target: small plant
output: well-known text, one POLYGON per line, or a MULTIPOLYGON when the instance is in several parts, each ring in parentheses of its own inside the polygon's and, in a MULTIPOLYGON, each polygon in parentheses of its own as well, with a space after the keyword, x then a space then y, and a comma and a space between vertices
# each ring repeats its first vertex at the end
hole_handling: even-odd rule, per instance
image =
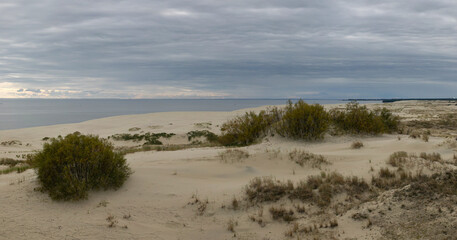
POLYGON ((238 222, 233 219, 230 219, 227 224, 227 230, 233 233, 235 233, 235 227, 238 226, 238 222))
POLYGON ((196 205, 197 207, 197 215, 202 216, 205 212, 207 209, 209 203, 208 199, 204 200, 203 201, 199 199, 199 197, 195 194, 194 194, 191 199, 193 199, 187 204, 190 205, 196 205))
POLYGON ((407 153, 404 151, 398 151, 400 152, 396 152, 390 155, 389 159, 387 163, 393 166, 393 167, 397 167, 401 166, 407 161, 408 157, 408 153, 407 153))
POLYGON ((422 139, 424 142, 428 142, 429 140, 429 135, 425 134, 422 135, 422 139))
POLYGON ((239 206, 239 202, 236 197, 233 197, 232 202, 232 207, 234 210, 238 210, 239 206))
POLYGON ((100 203, 96 206, 99 207, 106 207, 107 206, 109 202, 105 200, 100 201, 102 202, 98 202, 100 203))
POLYGON ((45 143, 42 151, 39 152, 30 159, 31 165, 36 168, 38 179, 41 184, 43 190, 47 191, 52 199, 61 200, 77 200, 87 198, 88 190, 107 189, 119 189, 132 173, 123 156, 113 151, 113 146, 105 140, 95 136, 88 135, 88 136, 77 133, 67 135, 65 138, 53 138, 50 143, 45 143))
POLYGON ((132 132, 141 130, 141 128, 137 127, 133 127, 131 128, 130 128, 127 130, 132 132))
POLYGON ((352 143, 351 146, 352 149, 359 149, 363 147, 364 145, 363 143, 359 141, 356 141, 352 143))
POLYGON ((115 227, 116 226, 118 222, 115 217, 116 216, 114 216, 110 214, 106 219, 106 220, 108 223, 108 227, 111 228, 115 227))

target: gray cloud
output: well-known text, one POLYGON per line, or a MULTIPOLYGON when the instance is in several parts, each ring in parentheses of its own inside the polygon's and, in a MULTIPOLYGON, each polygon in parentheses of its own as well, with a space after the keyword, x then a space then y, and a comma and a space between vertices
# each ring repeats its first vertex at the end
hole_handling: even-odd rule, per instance
POLYGON ((446 0, 416 0, 394 1, 355 0, 287 1, 282 0, 188 1, 181 0, 159 1, 134 0, 128 1, 113 1, 109 0, 64 2, 53 0, 38 1, 26 0, 5 0, 0 6, 0 85, 3 96, 66 97, 120 97, 124 98, 147 97, 301 97, 324 98, 359 97, 453 97, 457 89, 457 2, 446 0), (18 89, 34 89, 40 91, 18 91, 18 89))

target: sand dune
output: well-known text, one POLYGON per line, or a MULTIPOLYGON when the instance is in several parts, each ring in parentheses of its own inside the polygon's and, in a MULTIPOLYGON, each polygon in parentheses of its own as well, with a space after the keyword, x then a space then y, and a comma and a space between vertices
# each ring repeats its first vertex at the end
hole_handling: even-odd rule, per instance
MULTIPOLYGON (((452 159, 456 149, 443 143, 447 136, 455 136, 455 132, 436 129, 436 136, 431 136, 428 142, 403 135, 385 135, 376 137, 364 136, 326 136, 325 140, 313 143, 289 140, 278 137, 268 137, 258 144, 240 149, 249 153, 249 157, 221 160, 220 154, 227 150, 222 147, 193 148, 176 151, 150 151, 127 154, 126 157, 134 173, 121 189, 114 191, 91 192, 88 200, 77 202, 54 202, 44 193, 34 190, 38 185, 34 171, 30 170, 19 174, 15 173, 0 175, 0 239, 290 239, 283 234, 293 225, 271 219, 266 204, 263 215, 264 226, 250 220, 249 216, 258 214, 259 206, 247 206, 242 200, 244 196, 243 189, 250 180, 259 176, 273 176, 279 180, 291 180, 296 182, 310 175, 336 171, 346 176, 359 176, 369 181, 374 172, 385 166, 390 154, 400 150, 413 153, 428 152, 438 152, 445 159, 452 159), (299 165, 289 160, 288 154, 296 148, 325 156, 330 164, 315 168, 299 165), (351 149, 351 143, 359 139, 365 146, 360 149, 351 149), (231 209, 233 197, 240 201, 240 210, 231 209), (235 233, 227 230, 229 220, 236 222, 235 233), (108 227, 110 215, 115 222, 114 227, 108 227), (198 209, 203 203, 206 208, 202 211, 198 209)), ((180 144, 188 142, 185 135, 189 130, 206 129, 218 133, 220 125, 229 118, 244 113, 244 109, 233 112, 193 112, 159 113, 113 117, 78 123, 13 130, 0 131, 0 142, 18 140, 23 145, 0 146, 0 157, 14 157, 41 149, 44 137, 53 137, 79 131, 84 134, 93 134, 105 137, 119 133, 128 133, 130 128, 140 128, 139 132, 158 132, 177 133, 166 144, 180 144)), ((336 216, 339 227, 321 229, 320 238, 353 239, 386 239, 384 224, 367 227, 367 220, 359 221, 353 219, 353 214, 369 209, 383 209, 383 201, 365 204, 336 216)), ((455 113, 456 106, 445 103, 427 104, 416 102, 397 102, 386 105, 407 120, 436 118, 440 114, 455 113)), ((115 146, 134 146, 138 143, 119 141, 114 141, 115 146)), ((373 221, 385 221, 385 218, 373 217, 373 221)), ((399 221, 396 216, 387 214, 394 221, 399 221)), ((322 222, 331 215, 321 215, 322 222)), ((291 205, 286 200, 277 204, 291 205)), ((330 105, 325 108, 342 107, 337 105, 330 105)), ((374 107, 380 104, 370 104, 374 107)), ((257 111, 263 108, 251 109, 257 111)))

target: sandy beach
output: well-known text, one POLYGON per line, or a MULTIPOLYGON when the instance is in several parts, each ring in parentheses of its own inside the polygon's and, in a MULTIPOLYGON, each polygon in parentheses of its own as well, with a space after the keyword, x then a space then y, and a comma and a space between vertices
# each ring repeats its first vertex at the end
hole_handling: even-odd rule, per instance
MULTIPOLYGON (((445 128, 438 124, 425 128, 416 123, 438 121, 448 114, 455 114, 457 107, 454 103, 405 101, 386 104, 367 104, 369 108, 384 106, 390 109, 406 123, 416 120, 415 131, 430 131, 430 139, 413 138, 406 134, 386 134, 379 136, 325 136, 324 140, 316 142, 295 141, 275 136, 267 136, 260 143, 236 149, 248 154, 244 156, 231 156, 226 147, 200 147, 171 151, 143 151, 127 154, 126 159, 134 172, 119 190, 90 192, 89 199, 77 202, 58 202, 51 200, 47 194, 33 190, 39 186, 34 170, 30 169, 22 173, 0 174, 0 239, 292 239, 285 234, 294 224, 272 219, 268 210, 272 205, 292 208, 296 203, 283 198, 279 202, 250 206, 245 200, 244 187, 255 177, 272 176, 281 181, 291 180, 295 184, 313 174, 337 172, 345 176, 357 176, 369 181, 380 168, 389 167, 386 163, 392 153, 402 151, 409 153, 439 153, 445 161, 441 167, 448 169, 457 169, 450 162, 457 150, 455 139, 457 132, 451 128, 445 128), (297 149, 324 156, 329 163, 318 167, 301 166, 289 159, 289 154, 297 149), (350 148, 353 141, 361 141, 365 147, 358 149, 350 148), (234 231, 228 231, 229 222, 233 223, 234 231), (234 207, 233 198, 239 200, 239 206, 234 207), (253 218, 262 218, 262 224, 257 223, 253 218)), ((309 215, 301 215, 296 222, 305 225, 318 225, 319 230, 305 235, 299 239, 388 239, 391 232, 404 231, 404 239, 408 239, 414 231, 422 230, 421 236, 436 236, 440 239, 455 239, 457 218, 454 199, 438 200, 430 203, 425 210, 408 200, 395 198, 395 189, 383 193, 370 201, 340 212, 330 211, 321 214, 309 213, 319 211, 314 207, 307 207, 309 215), (334 219, 338 222, 338 226, 326 227, 327 222, 334 219), (356 213, 366 216, 361 219, 354 218, 356 213), (417 219, 419 212, 429 217, 417 219), (438 218, 429 216, 440 213, 438 218)), ((17 158, 41 149, 44 138, 62 136, 77 131, 106 138, 112 135, 122 133, 161 132, 177 134, 169 139, 162 139, 165 145, 189 144, 186 133, 193 130, 209 130, 219 135, 222 123, 249 110, 258 111, 266 107, 228 112, 171 112, 111 117, 78 123, 0 131, 0 142, 17 141, 11 144, 0 145, 0 158, 17 158)), ((116 141, 109 139, 117 147, 134 147, 142 143, 128 141, 116 141)), ((344 105, 324 105, 327 109, 344 107, 344 105)), ((423 166, 423 172, 434 172, 423 166)))

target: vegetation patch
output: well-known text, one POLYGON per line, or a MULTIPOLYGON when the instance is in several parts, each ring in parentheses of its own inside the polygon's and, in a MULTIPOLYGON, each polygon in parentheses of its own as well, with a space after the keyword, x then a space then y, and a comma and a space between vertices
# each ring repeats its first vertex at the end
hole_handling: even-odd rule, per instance
POLYGON ((131 127, 133 128, 129 128, 128 131, 138 131, 142 129, 138 127, 131 127))
POLYGON ((17 140, 11 140, 9 141, 4 141, 0 143, 0 145, 5 146, 20 145, 22 145, 21 141, 17 140))
POLYGON ((236 149, 228 149, 228 150, 221 152, 218 155, 222 162, 229 163, 240 162, 246 159, 250 156, 248 152, 244 150, 236 149))
POLYGON ((294 211, 291 209, 287 209, 283 207, 271 207, 269 210, 273 220, 282 220, 286 222, 290 222, 295 220, 294 211))
POLYGON ((6 165, 12 167, 13 167, 19 164, 23 164, 26 162, 23 160, 18 160, 10 158, 1 158, 0 161, 0 165, 6 165))
POLYGON ((376 135, 384 133, 390 133, 398 130, 400 122, 399 121, 399 117, 395 116, 386 108, 378 109, 372 111, 368 110, 366 106, 361 106, 356 102, 351 102, 346 105, 346 109, 343 111, 335 109, 330 111, 330 115, 337 132, 353 134, 371 134, 376 135))
POLYGON ((43 191, 47 191, 52 199, 59 200, 77 200, 87 198, 89 190, 108 189, 116 189, 120 188, 132 172, 128 166, 124 157, 120 154, 113 151, 113 147, 108 141, 95 136, 72 133, 63 138, 55 138, 51 139, 50 143, 45 143, 42 151, 31 157, 30 161, 31 165, 35 168, 43 191))
POLYGON ((265 136, 266 133, 271 124, 270 119, 265 111, 261 111, 258 115, 257 113, 251 111, 246 113, 242 116, 237 117, 228 121, 222 125, 221 130, 222 134, 219 138, 219 142, 223 145, 228 146, 246 146, 251 144, 257 141, 260 137, 265 136))
POLYGON ((277 124, 275 131, 282 136, 295 139, 312 140, 322 139, 329 126, 329 115, 320 104, 309 105, 302 100, 293 103, 289 100, 287 107, 284 109, 281 120, 277 124))
POLYGON ((287 197, 290 199, 296 199, 304 202, 308 202, 316 204, 322 207, 328 206, 333 198, 338 194, 345 193, 351 196, 356 196, 361 197, 360 195, 369 191, 370 189, 368 184, 363 179, 355 177, 350 178, 346 178, 339 174, 334 172, 329 174, 322 173, 321 175, 311 176, 306 180, 302 180, 295 186, 290 180, 286 182, 282 182, 270 177, 255 178, 246 186, 245 191, 248 201, 252 203, 271 202, 275 202, 282 198, 287 197))
POLYGON ((313 168, 318 168, 320 169, 322 165, 327 165, 331 164, 324 156, 311 153, 301 150, 295 150, 289 153, 289 159, 303 167, 303 166, 307 165, 312 167, 313 168))
POLYGON ((158 138, 170 138, 176 134, 172 133, 167 133, 161 132, 163 133, 155 133, 135 134, 130 134, 126 133, 122 134, 116 134, 111 136, 112 139, 119 141, 127 141, 131 140, 135 142, 143 141, 144 139, 145 143, 143 144, 152 145, 162 145, 162 142, 158 140, 160 139, 158 138))
POLYGON ((310 105, 301 100, 294 103, 289 100, 288 105, 284 108, 272 108, 256 113, 251 111, 228 121, 222 125, 221 130, 222 134, 219 138, 219 142, 223 145, 228 146, 246 146, 254 143, 269 133, 272 135, 277 134, 287 138, 311 141, 322 139, 327 131, 331 128, 335 134, 371 134, 375 135, 385 133, 391 133, 399 130, 400 121, 398 116, 393 115, 387 108, 381 108, 373 110, 368 110, 367 106, 361 106, 356 102, 347 103, 345 110, 332 109, 329 113, 319 104, 310 105))
POLYGON ((187 133, 188 141, 190 142, 196 138, 205 137, 208 142, 212 142, 213 143, 218 141, 218 136, 212 132, 211 132, 207 130, 194 130, 196 131, 191 131, 187 133))
POLYGON ((365 146, 364 145, 361 141, 355 141, 351 144, 351 148, 354 149, 359 149, 365 146))
POLYGON ((392 153, 387 162, 390 166, 397 167, 404 169, 412 169, 416 167, 425 167, 432 171, 442 171, 446 169, 448 164, 453 164, 452 160, 448 161, 443 160, 439 153, 427 153, 423 152, 418 155, 414 153, 407 153, 403 151, 392 153))

